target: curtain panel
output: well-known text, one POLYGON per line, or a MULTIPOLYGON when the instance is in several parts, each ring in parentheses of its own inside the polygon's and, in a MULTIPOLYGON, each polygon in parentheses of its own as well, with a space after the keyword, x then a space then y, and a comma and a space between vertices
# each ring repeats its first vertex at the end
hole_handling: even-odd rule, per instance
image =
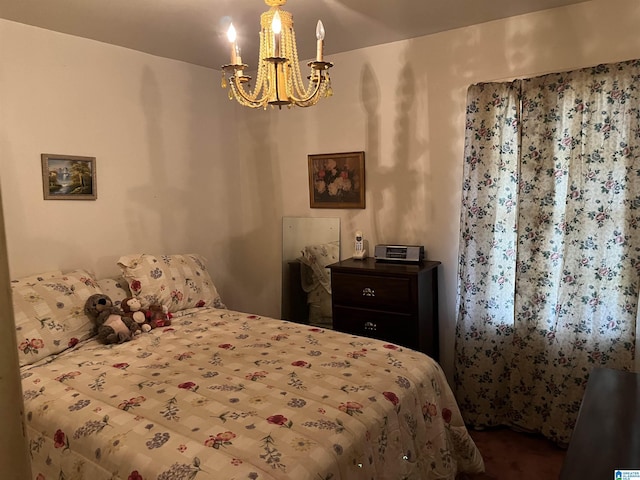
POLYGON ((631 370, 634 366, 640 261, 640 61, 630 61, 504 83, 488 83, 470 86, 468 93, 463 177, 456 340, 455 385, 458 401, 466 421, 474 427, 509 425, 538 432, 560 444, 568 443, 590 372, 595 366, 631 370))

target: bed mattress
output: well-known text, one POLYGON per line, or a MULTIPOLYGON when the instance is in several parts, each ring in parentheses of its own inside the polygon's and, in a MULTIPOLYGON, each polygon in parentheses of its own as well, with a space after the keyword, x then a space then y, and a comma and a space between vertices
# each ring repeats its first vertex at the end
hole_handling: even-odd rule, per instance
POLYGON ((92 339, 80 342, 71 349, 21 369, 27 428, 34 479, 49 479, 249 479, 344 480, 454 479, 458 472, 482 472, 482 458, 464 426, 458 407, 439 364, 424 354, 384 342, 290 322, 216 308, 198 308, 180 312, 169 327, 155 329, 121 345, 103 345, 92 339))

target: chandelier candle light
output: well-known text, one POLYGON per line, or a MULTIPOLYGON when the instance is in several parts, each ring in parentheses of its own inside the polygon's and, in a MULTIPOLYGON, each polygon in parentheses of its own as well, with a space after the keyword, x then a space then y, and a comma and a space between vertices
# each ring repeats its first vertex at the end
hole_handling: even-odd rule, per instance
POLYGON ((316 29, 317 48, 315 61, 307 63, 311 69, 308 85, 304 85, 300 70, 292 14, 279 8, 286 4, 286 0, 263 0, 271 8, 261 15, 260 47, 256 83, 252 92, 247 89, 251 78, 243 73, 249 65, 243 64, 237 40, 237 33, 232 23, 229 27, 227 34, 230 45, 231 58, 230 64, 222 66, 222 88, 229 88, 229 99, 235 99, 242 105, 254 108, 265 108, 269 105, 281 108, 285 105, 289 108, 293 106, 308 107, 316 104, 320 98, 333 95, 328 69, 334 64, 324 61, 323 54, 325 31, 322 21, 318 21, 316 29))

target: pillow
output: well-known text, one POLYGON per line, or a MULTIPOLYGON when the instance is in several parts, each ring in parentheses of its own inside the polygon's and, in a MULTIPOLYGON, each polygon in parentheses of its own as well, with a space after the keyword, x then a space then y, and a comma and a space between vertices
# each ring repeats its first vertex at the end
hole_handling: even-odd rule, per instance
POLYGON ((90 295, 101 291, 92 275, 84 270, 76 270, 65 274, 55 272, 27 277, 11 282, 17 341, 20 366, 29 365, 48 356, 59 353, 92 336, 93 323, 84 313, 84 304, 90 295))
POLYGON ((334 242, 330 243, 305 246, 301 253, 303 254, 297 259, 311 271, 310 283, 305 281, 304 275, 302 287, 307 292, 311 291, 319 283, 324 287, 329 294, 331 294, 331 273, 328 265, 339 261, 339 244, 334 242))
POLYGON ((124 277, 127 281, 133 295, 139 298, 143 308, 148 308, 152 304, 160 304, 166 306, 171 313, 189 308, 204 307, 226 308, 222 301, 210 276, 206 269, 204 258, 196 254, 174 255, 164 255, 157 258, 148 254, 135 254, 121 257, 118 262, 124 277))
POLYGON ((108 295, 111 299, 114 305, 120 307, 122 302, 125 298, 132 297, 132 295, 127 282, 123 277, 119 276, 117 277, 101 279, 97 281, 99 287, 105 295, 108 295))
POLYGON ((58 270, 48 272, 20 278, 20 279, 11 281, 12 286, 32 284, 36 283, 41 282, 46 279, 48 279, 62 275, 62 271, 58 270))

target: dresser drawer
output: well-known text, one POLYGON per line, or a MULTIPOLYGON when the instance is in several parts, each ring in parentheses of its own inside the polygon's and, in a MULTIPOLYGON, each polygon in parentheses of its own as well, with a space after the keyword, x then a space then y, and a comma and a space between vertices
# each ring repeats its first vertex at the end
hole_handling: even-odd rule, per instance
POLYGON ((332 294, 334 304, 355 306, 376 309, 388 309, 397 312, 411 312, 414 302, 412 296, 411 279, 407 277, 400 277, 352 274, 339 272, 332 272, 332 294))
POLYGON ((406 314, 391 313, 354 308, 334 306, 334 316, 333 320, 335 329, 342 332, 379 339, 418 350, 419 345, 418 324, 413 316, 406 314))
POLYGON ((363 259, 348 259, 329 265, 332 281, 332 299, 333 325, 335 330, 357 335, 370 337, 418 350, 437 360, 439 349, 437 275, 437 268, 440 262, 426 261, 419 264, 396 264, 378 261, 370 257, 363 259))

